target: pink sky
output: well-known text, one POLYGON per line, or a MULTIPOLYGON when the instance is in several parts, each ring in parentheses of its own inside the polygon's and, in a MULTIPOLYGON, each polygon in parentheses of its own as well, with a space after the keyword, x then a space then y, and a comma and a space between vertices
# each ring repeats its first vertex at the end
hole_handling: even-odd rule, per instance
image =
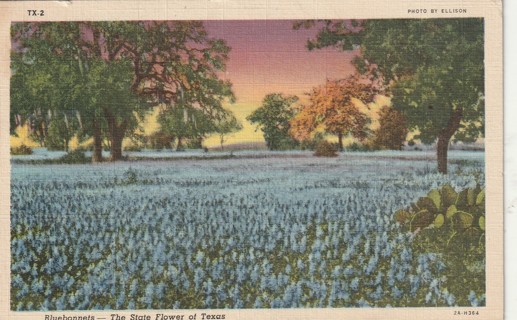
POLYGON ((308 39, 315 36, 317 29, 307 30, 292 30, 293 21, 287 20, 243 20, 241 21, 206 21, 205 25, 210 37, 224 39, 231 48, 225 77, 233 83, 238 104, 252 104, 258 107, 266 94, 274 92, 298 95, 301 99, 303 94, 313 87, 324 83, 326 79, 332 79, 343 78, 355 70, 350 61, 356 53, 352 52, 345 52, 333 49, 316 50, 309 52, 305 46, 308 39))

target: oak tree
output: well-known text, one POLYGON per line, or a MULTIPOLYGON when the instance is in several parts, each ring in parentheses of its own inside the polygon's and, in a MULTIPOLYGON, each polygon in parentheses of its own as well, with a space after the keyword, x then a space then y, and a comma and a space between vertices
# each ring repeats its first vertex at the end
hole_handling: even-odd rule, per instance
POLYGON ((218 73, 224 70, 230 48, 222 40, 209 37, 201 21, 119 21, 117 22, 78 22, 18 23, 13 26, 13 40, 19 53, 38 56, 49 52, 66 60, 73 61, 82 80, 81 94, 83 99, 82 111, 91 122, 90 130, 94 140, 94 161, 100 160, 102 131, 108 131, 111 142, 111 160, 121 159, 121 144, 135 120, 135 112, 142 108, 141 104, 130 102, 123 110, 119 110, 120 104, 110 104, 103 98, 98 99, 99 93, 121 97, 119 94, 95 89, 106 83, 106 79, 95 76, 93 65, 99 65, 110 72, 118 72, 118 68, 131 66, 131 73, 124 72, 129 79, 123 81, 125 87, 130 81, 127 96, 135 95, 143 97, 149 102, 174 107, 181 98, 195 108, 208 112, 213 108, 218 108, 223 99, 233 97, 230 82, 219 79, 218 73), (187 100, 181 95, 187 93, 187 100))
POLYGON ((11 93, 10 124, 11 134, 15 134, 16 127, 26 124, 31 132, 31 137, 43 146, 68 150, 68 144, 73 135, 80 134, 82 126, 81 118, 78 112, 78 107, 81 103, 77 91, 78 84, 74 66, 70 61, 57 58, 53 56, 48 52, 37 57, 12 51, 11 58, 11 93))
POLYGON ((310 21, 296 23, 295 28, 316 26, 320 28, 316 38, 308 40, 308 49, 315 49, 332 46, 344 50, 358 50, 359 55, 354 62, 360 71, 367 72, 375 78, 383 81, 390 91, 394 106, 405 115, 409 128, 419 132, 418 138, 425 143, 436 142, 438 171, 447 174, 447 154, 451 139, 474 140, 484 136, 484 21, 480 18, 456 18, 454 19, 396 19, 392 20, 310 21))

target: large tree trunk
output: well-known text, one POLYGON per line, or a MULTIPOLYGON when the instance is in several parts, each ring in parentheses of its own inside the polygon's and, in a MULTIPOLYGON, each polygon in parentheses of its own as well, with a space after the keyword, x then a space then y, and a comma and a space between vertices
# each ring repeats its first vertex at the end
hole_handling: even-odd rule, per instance
POLYGON ((117 130, 116 130, 113 136, 110 137, 111 145, 111 149, 110 160, 112 161, 116 161, 122 159, 122 147, 123 133, 121 136, 121 133, 117 130))
POLYGON ((441 173, 446 174, 447 172, 447 166, 448 148, 450 140, 450 138, 445 135, 441 135, 438 137, 437 146, 437 155, 438 171, 441 173))
POLYGON ((338 133, 337 135, 338 139, 338 143, 339 151, 343 151, 343 135, 342 133, 338 133))
POLYGON ((102 141, 100 123, 99 125, 98 121, 94 121, 93 128, 93 141, 94 139, 93 147, 92 162, 96 163, 98 162, 102 162, 102 141))
POLYGON ((40 147, 44 147, 45 145, 45 138, 46 134, 45 133, 44 122, 42 121, 39 126, 38 130, 39 134, 39 141, 40 147))
POLYGON ((183 150, 182 137, 180 136, 177 137, 177 142, 176 151, 181 151, 183 150))
POLYGON ((438 136, 437 147, 437 157, 438 171, 443 174, 447 174, 447 169, 448 149, 450 140, 459 128, 462 117, 462 108, 460 107, 453 111, 449 119, 447 126, 441 130, 438 136))
POLYGON ((117 161, 122 159, 122 143, 127 127, 127 123, 125 119, 118 125, 116 118, 109 110, 105 109, 104 111, 107 122, 110 144, 110 161, 117 161))

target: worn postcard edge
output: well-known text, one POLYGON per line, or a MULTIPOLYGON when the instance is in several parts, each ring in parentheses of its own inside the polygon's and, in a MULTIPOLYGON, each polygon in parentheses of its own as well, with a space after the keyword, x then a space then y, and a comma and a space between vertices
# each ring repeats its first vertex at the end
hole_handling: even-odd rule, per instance
MULTIPOLYGON (((360 1, 348 0, 316 1, 310 0, 279 1, 261 0, 229 0, 123 1, 25 1, 0 3, 0 228, 0 319, 45 319, 45 315, 62 316, 92 316, 110 319, 110 311, 10 312, 9 296, 10 284, 10 217, 9 213, 10 183, 9 128, 10 24, 14 21, 162 20, 277 19, 307 19, 330 18, 340 19, 393 18, 428 18, 483 17, 485 21, 485 72, 486 94, 486 136, 485 140, 487 207, 487 278, 486 307, 475 308, 480 314, 477 319, 503 319, 503 106, 502 3, 496 0, 421 1, 394 0, 360 1), (34 9, 45 10, 45 17, 28 16, 27 12, 34 9), (466 13, 457 14, 446 13, 451 9, 465 9, 466 13), (409 13, 409 9, 424 9, 417 14, 409 13), (431 14, 431 9, 439 10, 431 14)), ((457 308, 425 308, 361 309, 357 308, 329 309, 268 309, 216 310, 228 319, 338 319, 342 318, 361 319, 408 319, 417 317, 423 319, 469 319, 474 317, 452 314, 457 308)), ((153 320, 157 310, 117 311, 128 318, 133 313, 140 315, 150 315, 153 320)), ((193 315, 207 310, 176 310, 176 314, 193 315)), ((458 308, 462 312, 474 308, 458 308)))

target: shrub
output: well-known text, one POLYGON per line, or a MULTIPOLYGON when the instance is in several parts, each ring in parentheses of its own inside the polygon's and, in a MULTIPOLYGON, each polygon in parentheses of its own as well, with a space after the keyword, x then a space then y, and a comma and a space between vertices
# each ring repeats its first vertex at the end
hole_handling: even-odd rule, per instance
POLYGON ((63 163, 72 164, 76 164, 87 163, 91 161, 90 157, 87 157, 83 151, 79 150, 75 150, 69 152, 65 155, 60 158, 59 162, 63 163))
POLYGON ((173 147, 173 142, 176 138, 172 135, 161 131, 159 131, 150 135, 148 139, 148 148, 159 150, 164 149, 172 149, 173 147))
POLYGON ((124 152, 125 151, 140 152, 142 150, 141 147, 135 144, 132 144, 127 146, 124 148, 124 152))
POLYGON ((135 184, 138 182, 138 175, 137 171, 131 168, 129 168, 123 175, 123 180, 122 178, 121 183, 126 185, 135 184))
POLYGON ((203 148, 202 143, 202 139, 196 138, 189 138, 191 139, 187 139, 186 144, 186 148, 189 149, 201 149, 203 148))
POLYGON ((61 151, 65 150, 65 145, 64 140, 60 139, 59 137, 51 136, 47 136, 45 139, 45 147, 50 151, 61 151))
POLYGON ((269 149, 272 150, 291 150, 295 149, 299 147, 299 142, 294 139, 290 137, 285 137, 283 138, 278 140, 276 147, 272 148, 272 146, 269 146, 269 149))
POLYGON ((29 147, 23 144, 21 145, 13 148, 12 146, 10 149, 10 153, 13 155, 29 155, 33 153, 32 149, 29 147))
POLYGON ((315 156, 322 157, 335 157, 338 155, 336 146, 327 141, 322 141, 320 142, 319 142, 314 153, 315 156))
POLYGON ((357 152, 372 151, 372 147, 366 144, 356 143, 358 142, 353 142, 345 148, 346 151, 357 152))
POLYGON ((316 133, 313 138, 307 139, 300 142, 299 143, 300 149, 303 150, 315 150, 318 144, 325 140, 323 134, 319 133, 316 133))
POLYGON ((472 303, 472 292, 477 296, 482 296, 485 292, 485 190, 478 186, 457 192, 448 184, 439 189, 432 189, 426 197, 422 197, 408 209, 398 210, 395 214, 395 219, 402 224, 403 229, 414 233, 413 251, 418 254, 436 253, 446 265, 443 274, 446 280, 442 286, 454 295, 458 305, 468 305, 472 303), (456 281, 463 278, 463 281, 456 281))
POLYGON ((73 128, 69 126, 69 123, 65 117, 59 116, 57 114, 52 117, 48 126, 48 129, 44 139, 45 146, 47 150, 54 151, 68 151, 69 143, 73 136, 73 128))

